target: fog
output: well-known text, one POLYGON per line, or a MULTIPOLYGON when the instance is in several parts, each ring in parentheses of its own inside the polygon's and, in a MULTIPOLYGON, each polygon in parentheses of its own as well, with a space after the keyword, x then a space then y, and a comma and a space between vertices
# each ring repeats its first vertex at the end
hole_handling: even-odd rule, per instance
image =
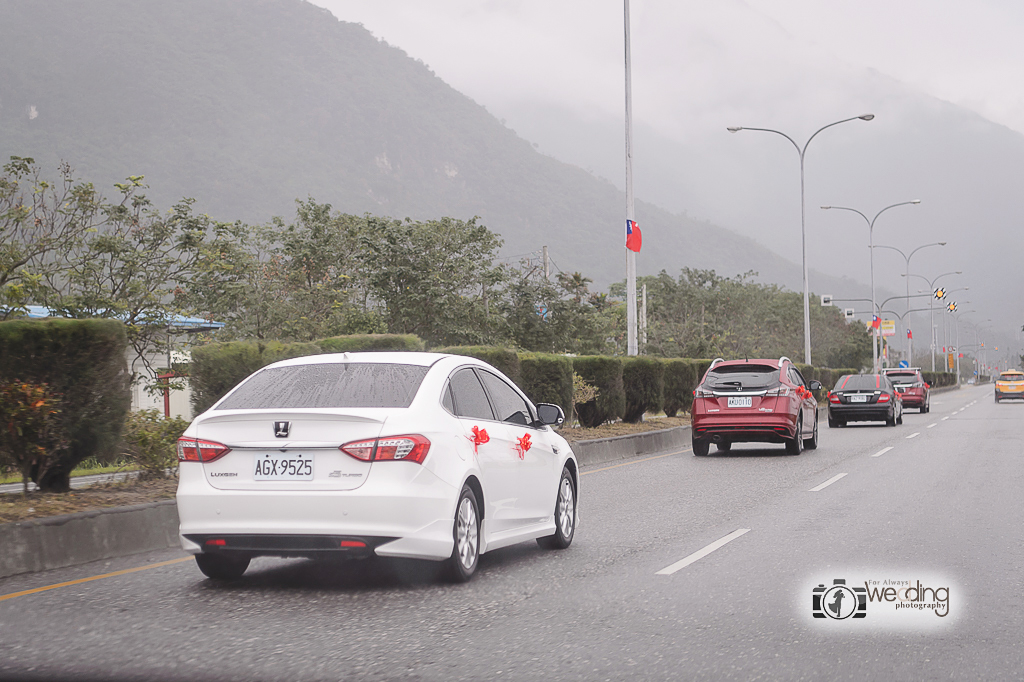
MULTIPOLYGON (((1024 249, 1017 222, 1021 213, 1014 182, 1024 168, 1024 95, 1012 85, 1024 71, 1024 57, 1012 49, 1024 24, 1024 8, 1008 2, 898 2, 727 1, 711 3, 635 0, 631 3, 634 114, 636 123, 635 186, 636 195, 673 211, 708 220, 758 240, 796 263, 800 262, 799 156, 782 136, 750 131, 728 134, 726 126, 773 128, 789 135, 801 145, 822 125, 868 112, 877 115, 873 122, 853 121, 822 132, 807 148, 806 167, 808 261, 812 269, 868 283, 870 269, 867 223, 851 212, 821 211, 820 205, 850 206, 870 216, 890 204, 921 198, 921 205, 892 209, 876 221, 875 242, 908 252, 923 244, 946 240, 947 247, 923 249, 912 258, 910 271, 929 280, 949 270, 964 272, 941 281, 950 288, 971 287, 957 295, 965 324, 998 329, 1005 344, 1017 346, 1024 307, 1015 293, 1020 278, 994 265, 1002 251, 1024 249)), ((480 103, 542 151, 623 186, 622 2, 410 2, 362 3, 343 0, 317 0, 342 20, 360 22, 376 35, 428 64, 439 76, 480 103)), ((890 294, 905 292, 905 260, 893 250, 878 250, 875 262, 876 285, 890 294)), ((916 335, 926 332, 927 322, 916 320, 916 335)), ((641 253, 638 270, 646 275, 641 253)))

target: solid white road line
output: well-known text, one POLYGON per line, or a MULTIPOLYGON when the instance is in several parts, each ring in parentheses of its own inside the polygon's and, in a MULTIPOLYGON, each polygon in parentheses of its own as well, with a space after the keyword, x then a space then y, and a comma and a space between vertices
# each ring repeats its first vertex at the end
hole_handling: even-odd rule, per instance
POLYGON ((656 575, 670 575, 701 559, 735 539, 747 533, 751 529, 745 529, 741 528, 708 545, 702 549, 667 567, 656 572, 656 575))
POLYGON ((886 453, 887 452, 893 449, 893 446, 889 446, 870 456, 873 457, 879 457, 886 453))
POLYGON ((821 484, 809 490, 809 492, 817 492, 845 477, 848 473, 840 473, 821 484))
POLYGON ((906 437, 906 439, 911 439, 916 437, 920 435, 920 432, 916 432, 906 437))
POLYGON ((929 425, 925 428, 932 428, 938 425, 936 424, 938 423, 933 423, 929 425))

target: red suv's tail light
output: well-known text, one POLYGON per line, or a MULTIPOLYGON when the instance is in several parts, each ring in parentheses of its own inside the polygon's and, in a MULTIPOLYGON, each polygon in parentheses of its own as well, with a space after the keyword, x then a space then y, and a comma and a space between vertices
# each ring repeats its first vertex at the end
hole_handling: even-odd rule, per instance
POLYGON ((179 462, 211 462, 230 452, 230 448, 220 443, 194 438, 182 437, 177 440, 177 451, 179 462))
POLYGON ((374 439, 369 439, 347 443, 341 446, 341 450, 352 457, 365 461, 411 461, 417 463, 423 462, 430 448, 430 441, 422 435, 410 434, 374 439))
POLYGON ((713 392, 709 390, 702 387, 697 387, 694 391, 694 398, 713 398, 714 396, 713 392))
POLYGON ((765 397, 785 397, 790 396, 791 390, 788 386, 782 385, 774 389, 768 390, 765 397))

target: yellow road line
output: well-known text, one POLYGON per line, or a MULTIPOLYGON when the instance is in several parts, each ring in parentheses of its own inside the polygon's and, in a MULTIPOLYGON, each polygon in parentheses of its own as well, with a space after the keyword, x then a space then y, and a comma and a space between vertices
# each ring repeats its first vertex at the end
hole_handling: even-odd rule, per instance
POLYGON ((33 594, 63 587, 71 586, 101 579, 113 577, 170 565, 192 560, 192 556, 161 562, 144 566, 117 571, 100 575, 74 580, 4 595, 0 595, 0 601, 33 594))
POLYGON ((679 451, 651 457, 641 459, 637 459, 590 471, 586 471, 581 475, 587 475, 625 466, 644 462, 681 454, 685 452, 691 452, 691 449, 685 449, 679 451))

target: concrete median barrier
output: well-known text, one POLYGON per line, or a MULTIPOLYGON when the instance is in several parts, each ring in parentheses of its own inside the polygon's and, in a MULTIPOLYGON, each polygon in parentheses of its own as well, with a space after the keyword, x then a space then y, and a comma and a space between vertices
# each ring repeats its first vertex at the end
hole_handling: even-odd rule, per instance
POLYGON ((104 559, 178 546, 178 518, 174 499, 159 502, 79 513, 0 525, 0 578, 17 574, 78 565, 104 559))
POLYGON ((578 461, 583 466, 599 464, 641 456, 681 450, 690 446, 690 425, 661 430, 629 435, 583 441, 579 441, 572 445, 578 461))

